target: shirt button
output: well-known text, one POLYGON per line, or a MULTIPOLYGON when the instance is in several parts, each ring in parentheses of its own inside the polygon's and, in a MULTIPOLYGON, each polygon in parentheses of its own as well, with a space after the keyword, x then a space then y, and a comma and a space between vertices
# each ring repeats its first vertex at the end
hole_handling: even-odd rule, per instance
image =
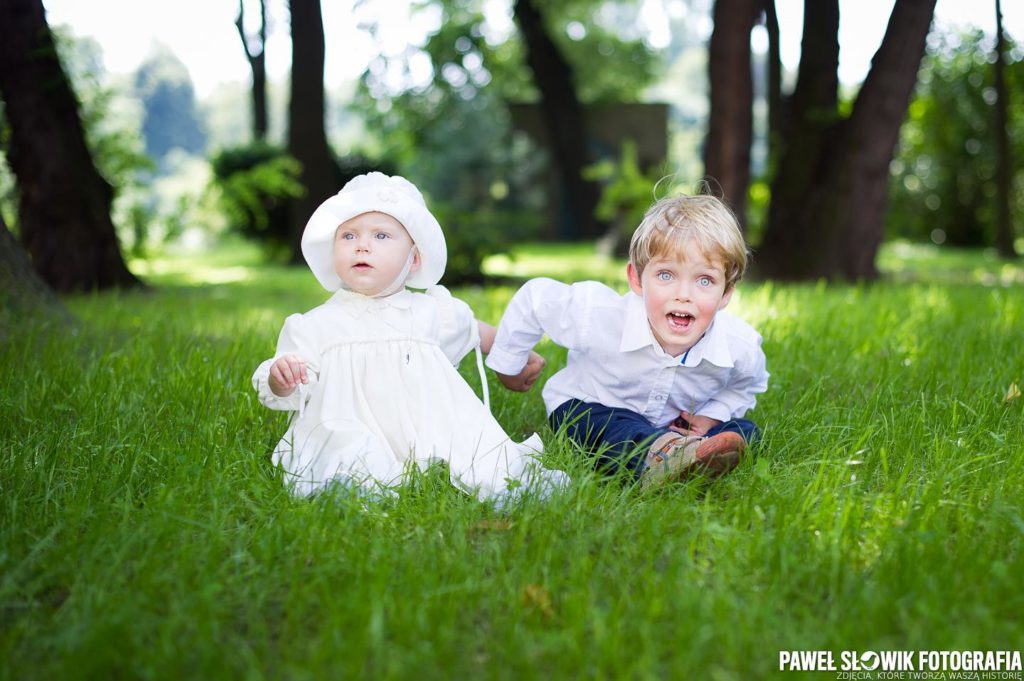
POLYGON ((667 396, 661 393, 657 393, 653 395, 653 399, 656 401, 661 402, 665 401, 667 396))

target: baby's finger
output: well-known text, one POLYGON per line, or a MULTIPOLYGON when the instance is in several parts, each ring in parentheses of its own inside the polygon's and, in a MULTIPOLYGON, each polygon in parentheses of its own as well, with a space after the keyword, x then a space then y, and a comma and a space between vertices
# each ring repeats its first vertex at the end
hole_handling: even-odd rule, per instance
POLYGON ((296 382, 300 381, 304 383, 308 382, 304 360, 300 357, 295 355, 288 355, 287 359, 290 369, 296 382))
POLYGON ((282 366, 282 375, 284 376, 288 386, 290 387, 294 385, 296 381, 296 376, 290 361, 285 361, 282 366))

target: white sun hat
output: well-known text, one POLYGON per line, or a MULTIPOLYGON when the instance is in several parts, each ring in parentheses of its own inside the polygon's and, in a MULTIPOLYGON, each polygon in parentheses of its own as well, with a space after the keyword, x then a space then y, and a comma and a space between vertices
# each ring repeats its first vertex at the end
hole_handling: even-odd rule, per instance
POLYGON ((334 267, 333 248, 337 228, 344 222, 364 213, 377 212, 389 215, 403 224, 420 253, 420 268, 409 275, 404 285, 414 288, 427 288, 438 283, 445 270, 447 257, 445 238, 437 219, 430 213, 420 192, 412 183, 400 176, 389 176, 379 172, 372 172, 352 178, 336 195, 327 199, 316 209, 306 225, 301 241, 301 249, 305 259, 316 278, 326 290, 333 292, 344 286, 334 267))

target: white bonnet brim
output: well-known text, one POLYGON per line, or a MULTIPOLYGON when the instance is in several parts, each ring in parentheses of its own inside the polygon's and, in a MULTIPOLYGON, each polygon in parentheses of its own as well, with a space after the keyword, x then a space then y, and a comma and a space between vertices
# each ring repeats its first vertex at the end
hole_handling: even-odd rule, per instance
POLYGON ((334 292, 343 286, 334 268, 333 247, 335 235, 339 225, 363 213, 378 212, 389 215, 402 223, 417 247, 421 263, 419 269, 409 275, 405 283, 408 287, 424 289, 437 284, 445 271, 447 256, 445 239, 439 223, 427 208, 422 196, 413 184, 399 176, 389 176, 376 171, 352 178, 336 195, 327 199, 316 209, 306 225, 301 241, 301 249, 305 259, 316 278, 326 290, 334 292))

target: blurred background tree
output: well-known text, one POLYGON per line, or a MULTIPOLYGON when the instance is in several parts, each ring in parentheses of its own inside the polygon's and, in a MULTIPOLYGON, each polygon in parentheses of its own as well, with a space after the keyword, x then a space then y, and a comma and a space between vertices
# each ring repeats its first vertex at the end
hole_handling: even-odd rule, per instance
MULTIPOLYGON (((528 51, 521 30, 497 37, 487 23, 482 2, 439 2, 420 7, 419 12, 439 11, 439 27, 421 47, 411 46, 399 55, 380 54, 369 63, 356 104, 379 143, 375 156, 392 162, 427 194, 443 216, 452 252, 465 252, 450 258, 447 282, 480 280, 482 259, 503 245, 538 234, 546 189, 538 181, 548 163, 560 163, 564 183, 576 177, 576 239, 603 235, 602 219, 596 215, 601 187, 583 176, 584 167, 599 159, 588 149, 561 152, 551 159, 512 126, 508 104, 543 102, 553 90, 570 98, 570 123, 548 122, 581 133, 576 105, 637 100, 658 74, 658 58, 637 35, 616 34, 612 26, 635 24, 637 4, 569 0, 544 4, 544 15, 531 30, 541 31, 550 58, 559 59, 562 80, 544 92, 528 62, 528 51), (422 69, 431 75, 419 83, 411 75, 422 69)), ((565 102, 551 102, 552 109, 565 114, 565 102)), ((374 35, 378 27, 369 23, 365 28, 374 35)))
MULTIPOLYGON (((873 94, 899 73, 902 88, 913 82, 913 59, 895 65, 893 45, 908 46, 922 34, 930 0, 899 0, 877 62, 863 85, 838 83, 838 1, 805 3, 805 40, 798 74, 783 71, 778 21, 773 0, 680 0, 659 5, 660 26, 641 19, 655 4, 638 0, 419 0, 409 4, 411 37, 396 49, 381 29, 391 8, 376 0, 358 0, 342 18, 366 38, 367 70, 341 87, 324 88, 325 62, 336 48, 324 42, 324 7, 316 0, 240 0, 226 23, 234 51, 241 36, 252 81, 223 84, 199 98, 180 57, 157 48, 130 76, 112 77, 103 71, 101 48, 87 40, 59 40, 61 58, 77 93, 89 154, 112 189, 111 216, 120 242, 133 257, 145 257, 170 243, 196 249, 231 231, 264 244, 267 252, 297 260, 297 237, 314 206, 355 174, 372 170, 404 174, 421 187, 449 233, 450 263, 446 284, 481 280, 483 259, 527 238, 597 239, 604 221, 620 222, 620 232, 659 194, 680 186, 691 191, 705 174, 745 220, 764 272, 775 277, 874 277, 874 258, 882 236, 1013 250, 1014 221, 1021 212, 1020 169, 1001 158, 1021 157, 1021 107, 1007 106, 1005 124, 1000 122, 999 69, 1009 98, 1021 89, 1021 50, 1012 39, 999 50, 995 36, 934 30, 892 163, 883 138, 896 138, 902 115, 868 103, 890 101, 873 94), (657 101, 669 103, 669 162, 658 168, 631 160, 622 141, 580 144, 578 116, 600 106, 657 101), (582 186, 590 198, 565 201, 572 229, 558 232, 547 208, 556 183, 582 186), (293 78, 269 78, 266 59, 285 26, 291 29, 293 78), (524 135, 523 105, 544 113, 553 144, 524 135), (851 188, 868 166, 883 188, 858 193, 874 199, 850 205, 851 188), (887 203, 888 209, 867 228, 852 224, 887 203), (854 158, 872 145, 857 140, 880 142, 869 165, 854 158), (885 132, 863 120, 885 113, 885 132), (1000 156, 999 131, 1005 132, 1007 154, 1000 156)), ((15 236, 21 236, 13 174, 0 163, 0 213, 15 236)))
MULTIPOLYGON (((902 130, 898 153, 892 165, 890 188, 891 202, 886 229, 889 236, 961 246, 992 246, 996 243, 997 225, 996 193, 997 141, 996 120, 992 113, 996 95, 993 83, 993 37, 978 30, 966 32, 934 31, 929 39, 928 54, 924 60, 915 97, 902 130)), ((1010 43, 1008 51, 1011 57, 1006 73, 1008 91, 1024 92, 1024 55, 1016 44, 1010 43)), ((1024 153, 1024 110, 1020 106, 1008 110, 1007 132, 1017 159, 1024 153)), ((1013 181, 1017 191, 1009 191, 1012 212, 1019 216, 1024 210, 1021 182, 1024 178, 1017 168, 1013 181)))
POLYGON ((172 150, 179 149, 190 154, 205 154, 207 141, 204 123, 199 116, 192 81, 187 69, 178 57, 165 46, 158 46, 136 71, 134 79, 135 90, 143 108, 142 133, 145 141, 146 151, 157 163, 163 165, 172 150))
POLYGON ((239 10, 235 23, 252 75, 251 101, 252 135, 253 142, 265 142, 269 130, 268 113, 266 61, 267 25, 267 9, 266 0, 258 0, 259 22, 254 34, 246 30, 245 0, 239 0, 239 10))
POLYGON ((759 250, 758 267, 763 275, 786 279, 874 279, 879 275, 874 261, 883 239, 889 168, 923 54, 936 0, 900 0, 893 7, 882 42, 872 60, 872 66, 846 114, 840 109, 839 66, 839 0, 805 2, 803 38, 799 70, 794 90, 786 99, 778 133, 779 157, 773 171, 767 224, 759 250))
POLYGON ((5 154, 18 183, 18 233, 36 272, 53 289, 63 292, 134 286, 141 284, 125 265, 110 214, 114 189, 96 168, 79 111, 79 104, 63 66, 40 0, 8 0, 0 5, 0 95, 4 103, 5 132, 3 138, 5 154))

